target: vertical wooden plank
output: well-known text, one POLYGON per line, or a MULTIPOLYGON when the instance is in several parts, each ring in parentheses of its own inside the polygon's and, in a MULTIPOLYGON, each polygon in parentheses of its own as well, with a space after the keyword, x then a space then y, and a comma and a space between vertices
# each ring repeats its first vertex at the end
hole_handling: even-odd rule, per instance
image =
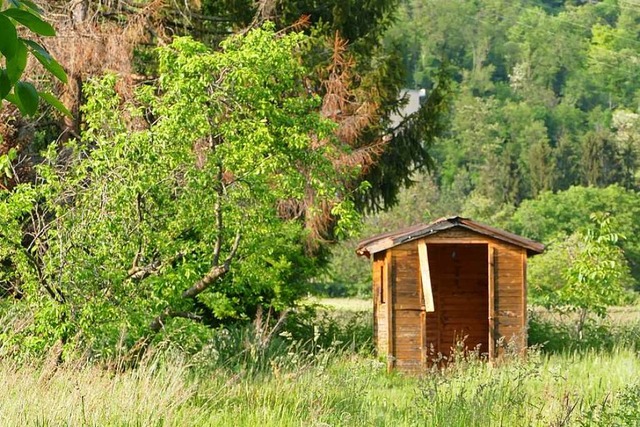
POLYGON ((528 334, 527 327, 528 325, 527 312, 527 252, 523 247, 522 252, 522 327, 521 331, 522 337, 522 346, 523 352, 526 348, 528 343, 528 334))
POLYGON ((436 304, 439 309, 435 312, 436 314, 435 318, 436 338, 436 354, 440 353, 444 353, 445 351, 442 347, 442 332, 444 325, 443 312, 440 308, 443 306, 442 302, 444 290, 441 282, 436 285, 437 287, 436 300, 436 304))
POLYGON ((427 355, 428 351, 427 344, 427 325, 426 312, 422 310, 420 314, 421 330, 421 358, 422 368, 426 368, 428 363, 428 359, 427 355))
POLYGON ((387 349, 386 345, 387 335, 386 329, 387 325, 386 320, 386 308, 382 296, 385 271, 385 253, 378 253, 373 256, 374 259, 372 267, 373 289, 374 317, 373 321, 374 331, 374 338, 375 346, 378 355, 383 356, 387 353, 387 349))
POLYGON ((489 244, 488 251, 488 273, 489 277, 488 284, 488 309, 489 335, 488 339, 489 349, 489 359, 491 360, 495 358, 495 321, 496 317, 495 310, 495 249, 493 244, 489 244))
POLYGON ((393 290, 395 287, 393 280, 394 276, 392 271, 394 267, 393 262, 392 251, 392 250, 387 250, 385 258, 385 276, 383 280, 385 288, 386 294, 387 322, 387 368, 389 372, 392 371, 395 364, 395 342, 394 331, 395 329, 393 311, 394 313, 394 299, 393 290))
POLYGON ((435 311, 433 296, 428 254, 427 245, 424 240, 418 243, 418 249, 423 293, 424 299, 425 309, 427 312, 431 312, 435 311))
POLYGON ((378 355, 379 353, 380 345, 378 333, 379 327, 378 311, 380 307, 380 301, 377 295, 382 286, 382 276, 376 280, 378 271, 380 263, 375 260, 375 257, 372 263, 372 279, 373 308, 373 335, 375 347, 378 355))

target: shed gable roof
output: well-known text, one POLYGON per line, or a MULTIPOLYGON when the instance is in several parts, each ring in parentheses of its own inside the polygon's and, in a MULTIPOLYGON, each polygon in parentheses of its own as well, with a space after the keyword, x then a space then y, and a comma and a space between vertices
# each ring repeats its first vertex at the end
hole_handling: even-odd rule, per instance
POLYGON ((456 216, 452 217, 444 217, 427 224, 422 224, 391 232, 385 233, 360 241, 356 249, 357 255, 369 256, 372 254, 415 240, 435 234, 442 231, 458 227, 470 230, 476 233, 509 243, 527 249, 529 255, 536 254, 543 252, 545 247, 543 244, 521 236, 465 218, 456 216))

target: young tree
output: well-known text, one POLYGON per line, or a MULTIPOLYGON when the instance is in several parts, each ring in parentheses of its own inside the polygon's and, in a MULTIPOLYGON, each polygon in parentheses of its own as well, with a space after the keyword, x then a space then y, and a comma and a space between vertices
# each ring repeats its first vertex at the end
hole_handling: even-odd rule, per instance
POLYGON ((601 317, 606 315, 607 307, 620 302, 625 288, 628 288, 632 280, 622 251, 616 243, 625 237, 617 233, 610 216, 594 214, 590 216, 596 225, 580 235, 582 246, 571 262, 565 274, 566 285, 559 290, 560 300, 579 313, 576 327, 578 334, 582 337, 582 330, 588 313, 592 312, 601 317))
POLYGON ((593 225, 583 232, 579 232, 554 244, 548 252, 533 260, 530 270, 531 291, 535 300, 543 305, 556 310, 577 312, 576 331, 581 338, 587 316, 592 313, 604 318, 607 312, 607 307, 621 302, 625 289, 629 289, 633 280, 622 250, 616 243, 625 237, 616 231, 615 223, 610 215, 591 214, 593 225))
POLYGON ((167 331, 169 335, 185 328, 187 341, 206 333, 206 328, 228 318, 248 318, 259 304, 280 309, 290 306, 302 293, 304 280, 315 269, 315 259, 305 255, 305 223, 281 209, 291 201, 311 199, 310 213, 328 210, 338 217, 337 227, 346 230, 358 219, 348 193, 342 185, 344 177, 356 171, 335 161, 349 153, 334 135, 335 124, 319 114, 321 99, 306 87, 307 72, 299 60, 309 39, 300 33, 278 34, 269 26, 226 40, 218 53, 186 37, 159 51, 159 87, 142 87, 132 103, 124 103, 114 93, 114 76, 92 84, 85 110, 87 125, 83 143, 71 143, 59 154, 52 145, 46 163, 42 165, 31 219, 13 207, 16 194, 34 194, 30 186, 21 187, 1 205, 15 213, 13 219, 0 216, 0 247, 15 263, 26 257, 32 264, 17 280, 25 299, 37 313, 32 325, 21 332, 36 347, 45 347, 57 339, 69 347, 104 353, 112 352, 122 332, 127 345, 144 349, 158 332, 167 331), (21 221, 32 223, 31 243, 21 251, 16 238, 5 240, 5 225, 21 221))

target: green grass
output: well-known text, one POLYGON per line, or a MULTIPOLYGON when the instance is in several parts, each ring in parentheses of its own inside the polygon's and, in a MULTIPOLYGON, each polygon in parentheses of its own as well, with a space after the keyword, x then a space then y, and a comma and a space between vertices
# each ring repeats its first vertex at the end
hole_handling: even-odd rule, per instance
POLYGON ((231 355, 218 358, 227 362, 211 363, 216 348, 209 348, 207 353, 185 356, 174 350, 164 350, 147 359, 138 369, 116 372, 94 365, 66 365, 55 367, 42 363, 27 365, 0 359, 0 426, 361 426, 640 426, 640 354, 631 341, 602 347, 565 347, 557 352, 530 351, 526 359, 508 358, 492 366, 474 357, 463 359, 443 370, 432 371, 420 377, 386 372, 384 363, 367 352, 365 329, 370 329, 369 316, 345 309, 352 302, 339 300, 340 309, 317 313, 316 318, 298 318, 299 330, 293 330, 292 335, 313 334, 313 340, 303 343, 301 338, 290 338, 288 347, 281 342, 263 348, 247 328, 226 333, 231 355), (341 341, 343 345, 327 345, 323 333, 341 341))
POLYGON ((373 308, 373 301, 370 299, 348 298, 324 298, 315 301, 323 306, 342 311, 356 312, 361 311, 365 311, 372 312, 373 308))
POLYGON ((4 389, 0 399, 0 424, 4 426, 44 425, 148 426, 201 425, 237 426, 362 425, 488 426, 493 425, 609 425, 627 412, 635 410, 635 416, 640 416, 640 411, 625 404, 625 396, 640 400, 640 360, 637 353, 617 347, 614 351, 544 357, 535 355, 526 362, 512 361, 495 367, 473 360, 448 370, 419 378, 385 373, 382 363, 367 357, 343 356, 297 370, 282 371, 274 370, 270 375, 245 376, 221 370, 195 376, 187 360, 151 361, 138 370, 114 374, 97 367, 74 368, 70 366, 62 367, 51 373, 32 367, 1 366, 0 381, 4 389))
MULTIPOLYGON (((608 323, 615 324, 627 324, 640 322, 640 305, 631 305, 627 306, 616 306, 608 308, 606 317, 603 320, 608 323)), ((537 314, 548 320, 564 322, 569 322, 577 319, 577 313, 568 313, 562 315, 545 309, 540 307, 534 307, 532 310, 537 314)), ((595 320, 600 320, 594 315, 590 316, 595 320)))

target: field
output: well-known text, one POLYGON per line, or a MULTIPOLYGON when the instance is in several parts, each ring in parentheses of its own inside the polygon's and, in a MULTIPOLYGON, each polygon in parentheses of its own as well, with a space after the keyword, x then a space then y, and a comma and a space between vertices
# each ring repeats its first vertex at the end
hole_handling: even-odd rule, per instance
POLYGON ((266 347, 253 340, 250 331, 231 336, 243 349, 229 351, 244 356, 234 359, 211 351, 188 357, 176 349, 166 349, 150 356, 139 369, 120 371, 92 365, 52 367, 46 364, 21 364, 0 361, 0 382, 4 388, 0 396, 0 426, 105 426, 163 426, 186 425, 219 426, 347 426, 364 425, 397 426, 523 426, 640 425, 640 359, 638 351, 640 339, 637 309, 623 311, 624 334, 609 336, 610 344, 575 346, 576 350, 544 351, 532 349, 525 360, 510 357, 493 367, 475 357, 462 358, 445 370, 431 372, 421 377, 387 374, 381 361, 371 354, 362 331, 368 328, 368 313, 357 312, 358 301, 329 301, 327 305, 342 308, 322 313, 316 320, 311 345, 290 339, 285 332, 266 347), (323 335, 330 331, 333 341, 322 342, 323 335))

